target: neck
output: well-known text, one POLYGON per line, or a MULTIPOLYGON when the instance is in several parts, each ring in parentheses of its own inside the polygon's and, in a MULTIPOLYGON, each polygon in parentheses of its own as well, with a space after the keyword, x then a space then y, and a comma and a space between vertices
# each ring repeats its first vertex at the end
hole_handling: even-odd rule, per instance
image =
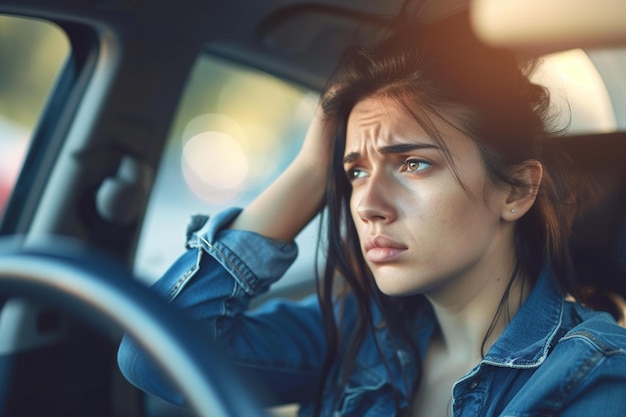
POLYGON ((528 294, 529 289, 525 282, 525 278, 517 273, 517 267, 507 275, 503 275, 479 281, 471 280, 470 285, 459 285, 454 288, 449 288, 437 294, 431 294, 427 296, 432 305, 440 327, 440 341, 442 350, 452 362, 472 366, 479 362, 505 329, 512 317, 518 310, 528 294))

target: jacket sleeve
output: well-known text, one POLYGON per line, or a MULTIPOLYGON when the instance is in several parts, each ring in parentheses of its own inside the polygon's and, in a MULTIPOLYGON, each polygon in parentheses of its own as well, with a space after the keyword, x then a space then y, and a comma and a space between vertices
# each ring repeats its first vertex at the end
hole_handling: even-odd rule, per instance
MULTIPOLYGON (((188 249, 152 287, 154 291, 191 316, 224 352, 228 352, 230 362, 257 386, 268 388, 268 404, 308 401, 315 390, 326 346, 319 307, 315 296, 299 302, 271 301, 253 311, 247 311, 251 300, 269 289, 270 285, 281 277, 297 256, 296 244, 271 240, 251 232, 224 229, 238 214, 240 209, 231 209, 220 213, 189 236, 188 249)), ((132 383, 143 390, 177 404, 183 404, 184 400, 162 376, 144 352, 128 337, 124 337, 118 352, 118 363, 123 375, 132 383)))

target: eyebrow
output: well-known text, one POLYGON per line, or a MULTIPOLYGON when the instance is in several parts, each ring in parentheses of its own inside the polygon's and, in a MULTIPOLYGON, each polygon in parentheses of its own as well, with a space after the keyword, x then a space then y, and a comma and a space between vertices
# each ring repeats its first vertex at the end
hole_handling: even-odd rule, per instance
MULTIPOLYGON (((417 144, 412 143, 408 144, 396 144, 392 145, 384 146, 378 149, 378 152, 382 154, 398 154, 405 153, 420 149, 440 149, 440 147, 434 144, 427 143, 423 143, 417 144)), ((352 152, 343 157, 343 164, 347 164, 352 162, 358 159, 362 155, 357 152, 352 152)))

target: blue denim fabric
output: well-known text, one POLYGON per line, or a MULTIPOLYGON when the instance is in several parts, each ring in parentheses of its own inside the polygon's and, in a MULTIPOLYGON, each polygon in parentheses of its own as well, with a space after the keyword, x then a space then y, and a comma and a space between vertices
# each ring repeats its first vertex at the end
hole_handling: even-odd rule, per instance
MULTIPOLYGON (((272 301, 251 312, 247 311, 250 300, 266 291, 273 282, 280 278, 298 254, 295 245, 271 240, 250 232, 224 229, 239 213, 239 209, 230 209, 218 214, 189 237, 188 249, 153 287, 155 291, 202 323, 212 338, 229 353, 231 361, 271 395, 270 403, 301 403, 300 416, 310 416, 325 351, 325 338, 318 304, 313 296, 300 302, 272 301)), ((453 388, 453 416, 567 416, 587 417, 591 416, 626 417, 626 330, 618 326, 609 314, 592 311, 565 299, 548 273, 543 273, 527 300, 480 364, 458 381, 453 388)), ((366 339, 356 359, 356 367, 338 401, 325 400, 323 410, 326 416, 387 417, 395 415, 395 400, 403 408, 409 404, 406 384, 410 386, 415 372, 415 361, 401 343, 393 340, 384 325, 380 325, 366 339), (381 359, 373 340, 378 342, 385 360, 381 359), (400 389, 394 395, 393 382, 400 389)), ((143 390, 177 403, 182 403, 182 398, 170 388, 140 349, 131 340, 124 338, 118 353, 119 366, 126 378, 143 390)), ((438 325, 429 309, 416 327, 416 341, 423 353, 438 325)), ((347 304, 344 325, 348 330, 354 323, 356 310, 347 304)))

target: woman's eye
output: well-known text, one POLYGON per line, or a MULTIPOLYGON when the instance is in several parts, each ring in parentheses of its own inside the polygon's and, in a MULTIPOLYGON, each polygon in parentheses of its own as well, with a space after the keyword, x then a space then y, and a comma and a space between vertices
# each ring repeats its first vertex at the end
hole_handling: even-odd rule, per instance
POLYGON ((428 162, 422 160, 414 159, 405 160, 403 164, 407 172, 419 172, 429 168, 432 167, 432 164, 428 162))
POLYGON ((347 175, 349 181, 352 181, 363 177, 367 174, 362 170, 357 168, 353 168, 346 171, 346 175, 347 175))

